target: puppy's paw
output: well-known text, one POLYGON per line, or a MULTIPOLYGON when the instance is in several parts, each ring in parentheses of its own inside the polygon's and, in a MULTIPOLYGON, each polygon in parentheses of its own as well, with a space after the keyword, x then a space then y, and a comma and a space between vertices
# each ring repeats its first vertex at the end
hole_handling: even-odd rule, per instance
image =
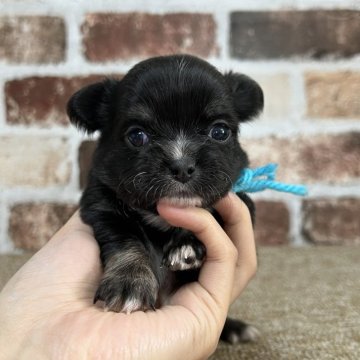
POLYGON ((192 269, 196 269, 200 268, 204 260, 205 255, 206 251, 204 245, 197 240, 196 241, 186 242, 170 248, 164 255, 163 261, 163 265, 167 266, 170 270, 175 271, 179 271, 192 269))
POLYGON ((261 335, 260 331, 254 326, 238 320, 227 318, 221 336, 221 340, 225 341, 231 344, 236 344, 246 342, 255 342, 261 335))
POLYGON ((135 272, 129 270, 126 274, 110 275, 106 273, 94 297, 94 304, 99 300, 104 301, 104 310, 109 311, 129 313, 137 311, 141 311, 154 310, 158 294, 159 286, 154 274, 150 271, 145 272, 135 269, 135 272))

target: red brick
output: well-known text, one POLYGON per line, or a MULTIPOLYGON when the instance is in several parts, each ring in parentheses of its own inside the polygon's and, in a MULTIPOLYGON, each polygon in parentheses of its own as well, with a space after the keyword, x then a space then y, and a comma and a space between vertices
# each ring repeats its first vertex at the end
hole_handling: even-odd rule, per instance
POLYGON ((304 214, 303 232, 307 239, 317 244, 331 244, 335 245, 352 244, 356 244, 360 245, 360 199, 352 198, 328 199, 322 199, 308 200, 304 202, 303 210, 304 214))
POLYGON ((288 208, 284 203, 275 201, 256 201, 256 212, 255 235, 256 243, 260 245, 274 245, 287 244, 289 240, 289 227, 290 221, 288 208))
POLYGON ((316 183, 341 184, 352 183, 360 178, 360 164, 359 160, 360 148, 360 132, 352 132, 343 134, 333 135, 299 136, 292 138, 284 138, 270 137, 266 138, 241 140, 242 143, 250 158, 252 166, 260 166, 270 162, 274 162, 279 164, 278 178, 280 181, 291 182, 316 183))
POLYGON ((44 16, 22 16, 18 17, 0 17, 0 59, 10 63, 27 63, 31 64, 54 63, 58 63, 65 60, 66 42, 65 25, 63 19, 58 17, 44 16))
POLYGON ((80 187, 83 188, 86 186, 88 175, 89 172, 91 167, 93 154, 95 150, 97 142, 95 141, 85 141, 80 145, 78 158, 79 166, 80 177, 79 179, 80 187))
POLYGON ((66 78, 60 77, 32 77, 9 81, 5 85, 6 112, 7 122, 13 125, 21 124, 24 125, 36 125, 44 127, 48 127, 52 125, 68 125, 69 121, 66 114, 66 104, 72 94, 87 84, 99 81, 105 77, 100 75, 89 75, 91 76, 66 78))
POLYGON ((360 73, 347 71, 345 72, 315 72, 307 73, 305 77, 305 82, 307 102, 307 116, 315 118, 360 118, 360 101, 359 97, 360 91, 360 73))
POLYGON ((88 14, 82 26, 84 51, 87 59, 94 62, 111 61, 141 57, 145 57, 177 53, 188 53, 206 57, 217 54, 217 47, 215 41, 216 26, 214 18, 210 14, 178 13, 161 15, 138 13, 112 14, 108 13, 88 14))
POLYGON ((343 10, 311 10, 309 11, 237 12, 232 13, 230 29, 231 33, 230 42, 231 56, 238 58, 278 58, 298 56, 314 58, 321 58, 326 56, 339 57, 350 57, 360 52, 360 30, 359 11, 343 10))
POLYGON ((27 203, 15 205, 11 208, 9 228, 10 236, 16 248, 19 248, 29 250, 39 250, 52 236, 70 217, 75 211, 77 207, 76 205, 66 204, 44 203, 27 203))

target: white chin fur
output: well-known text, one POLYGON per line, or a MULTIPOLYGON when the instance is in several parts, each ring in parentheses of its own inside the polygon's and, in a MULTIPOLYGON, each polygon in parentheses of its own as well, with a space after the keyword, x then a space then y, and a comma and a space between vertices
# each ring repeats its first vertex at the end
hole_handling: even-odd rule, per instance
POLYGON ((163 203, 175 206, 184 207, 201 207, 202 205, 202 199, 199 197, 165 197, 160 200, 163 203))

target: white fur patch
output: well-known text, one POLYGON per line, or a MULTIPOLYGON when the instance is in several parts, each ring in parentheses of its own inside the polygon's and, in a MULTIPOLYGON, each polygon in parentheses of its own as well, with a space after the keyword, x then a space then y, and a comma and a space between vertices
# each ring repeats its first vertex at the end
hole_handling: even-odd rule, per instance
POLYGON ((162 231, 166 231, 170 229, 171 227, 171 225, 158 215, 155 214, 149 211, 143 210, 141 210, 139 211, 143 218, 146 223, 162 231))
POLYGON ((229 336, 228 341, 232 344, 237 344, 243 342, 253 342, 257 340, 261 335, 260 331, 255 327, 251 325, 247 325, 245 329, 239 334, 235 332, 232 332, 229 336))
POLYGON ((129 299, 127 299, 121 311, 127 314, 140 310, 142 310, 142 303, 139 299, 133 298, 129 299))
POLYGON ((201 207, 202 205, 202 198, 198 197, 199 196, 196 196, 192 197, 165 197, 161 199, 161 203, 162 202, 166 204, 181 207, 201 207))
MULTIPOLYGON (((165 197, 160 200, 163 203, 179 207, 202 207, 202 198, 197 196, 193 197, 179 197, 173 196, 175 197, 165 197)), ((150 211, 144 210, 139 209, 138 211, 141 215, 146 223, 162 231, 168 231, 172 227, 169 223, 159 216, 150 211)))
POLYGON ((196 254, 192 246, 188 245, 183 246, 172 250, 169 255, 169 268, 173 271, 192 269, 200 268, 202 264, 202 260, 199 260, 196 258, 196 254), (188 259, 194 259, 189 264, 186 260, 188 259))
POLYGON ((185 155, 187 146, 189 142, 183 134, 181 134, 173 141, 169 142, 168 146, 166 147, 167 149, 168 154, 172 157, 173 160, 178 160, 182 159, 185 155))

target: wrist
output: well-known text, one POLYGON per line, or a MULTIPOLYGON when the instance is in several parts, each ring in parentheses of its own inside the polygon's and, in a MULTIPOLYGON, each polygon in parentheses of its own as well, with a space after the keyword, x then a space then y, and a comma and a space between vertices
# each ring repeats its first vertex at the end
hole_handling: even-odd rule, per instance
POLYGON ((42 354, 41 349, 35 349, 29 336, 28 330, 32 327, 31 326, 24 315, 21 312, 17 312, 15 307, 10 303, 15 302, 7 292, 3 290, 0 294, 0 359, 13 360, 34 358, 41 360, 46 358, 42 354))
MULTIPOLYGON (((0 330, 0 359, 13 360, 20 359, 20 350, 22 341, 22 337, 12 330, 12 328, 8 326, 7 322, 4 318, 4 316, 0 316, 0 321, 1 325, 0 330)), ((0 306, 0 312, 4 311, 0 306)))

